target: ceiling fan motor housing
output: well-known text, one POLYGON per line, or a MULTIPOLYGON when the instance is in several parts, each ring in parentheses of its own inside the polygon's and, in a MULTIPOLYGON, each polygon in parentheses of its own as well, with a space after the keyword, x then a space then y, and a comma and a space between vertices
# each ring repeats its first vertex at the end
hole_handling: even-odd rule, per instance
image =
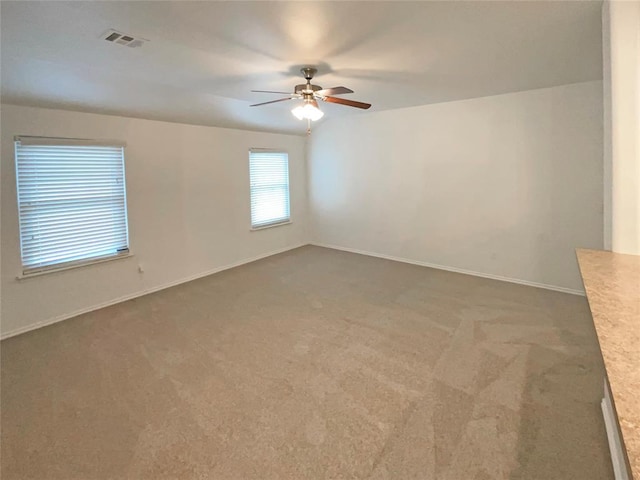
POLYGON ((322 88, 321 86, 309 84, 300 84, 295 86, 294 93, 297 94, 301 94, 310 93, 321 90, 322 88), (307 89, 311 86, 311 92, 307 89))

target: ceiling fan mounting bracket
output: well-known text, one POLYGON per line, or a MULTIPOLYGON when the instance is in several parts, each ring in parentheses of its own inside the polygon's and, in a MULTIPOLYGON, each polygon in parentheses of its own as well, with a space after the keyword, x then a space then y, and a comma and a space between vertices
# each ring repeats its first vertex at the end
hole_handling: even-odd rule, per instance
POLYGON ((317 69, 313 67, 302 67, 300 71, 306 80, 309 81, 312 79, 317 72, 317 69))

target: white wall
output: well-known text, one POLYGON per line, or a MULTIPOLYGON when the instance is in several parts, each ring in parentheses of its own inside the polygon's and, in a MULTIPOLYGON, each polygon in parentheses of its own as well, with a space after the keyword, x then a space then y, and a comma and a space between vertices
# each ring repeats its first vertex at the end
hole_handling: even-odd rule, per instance
POLYGON ((605 76, 608 68, 610 75, 609 92, 605 91, 605 104, 610 104, 610 123, 604 127, 610 130, 610 158, 605 157, 605 165, 609 164, 611 171, 611 247, 614 252, 640 255, 640 1, 610 1, 603 6, 603 18, 606 28, 602 31, 608 38, 606 44, 610 49, 605 56, 605 76))
POLYGON ((309 198, 313 221, 312 241, 319 243, 581 291, 582 287, 574 252, 575 247, 603 248, 603 133, 602 82, 589 82, 544 89, 328 120, 312 133, 308 162, 310 185, 309 198))
POLYGON ((248 259, 307 243, 307 219, 305 139, 301 137, 160 122, 111 116, 2 105, 1 212, 1 276, 2 306, 1 331, 4 336, 124 297, 131 296, 248 259), (13 135, 32 135, 125 140, 128 145, 125 151, 130 239, 133 257, 17 281, 16 276, 21 273, 13 148, 13 135), (292 224, 258 231, 250 232, 248 150, 252 147, 280 148, 289 151, 292 224), (144 265, 144 273, 138 273, 138 264, 144 265))

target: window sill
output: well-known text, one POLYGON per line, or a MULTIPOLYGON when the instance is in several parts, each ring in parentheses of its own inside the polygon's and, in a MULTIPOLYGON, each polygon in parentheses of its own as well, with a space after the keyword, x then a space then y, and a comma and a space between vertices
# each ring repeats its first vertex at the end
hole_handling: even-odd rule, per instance
POLYGON ((280 226, 285 225, 292 224, 292 220, 288 220, 286 221, 264 225, 265 226, 252 227, 251 226, 250 231, 257 231, 266 229, 280 226))
POLYGON ((20 281, 27 280, 32 278, 56 273, 65 271, 89 266, 107 262, 129 258, 134 257, 134 254, 130 253, 123 255, 118 255, 100 259, 98 259, 64 267, 46 270, 27 274, 24 274, 16 276, 16 280, 20 281))

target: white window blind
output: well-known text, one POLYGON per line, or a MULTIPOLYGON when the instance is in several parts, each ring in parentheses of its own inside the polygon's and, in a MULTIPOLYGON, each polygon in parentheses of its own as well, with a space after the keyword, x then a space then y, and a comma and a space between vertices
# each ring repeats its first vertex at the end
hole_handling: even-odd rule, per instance
POLYGON ((290 217, 289 181, 288 166, 288 154, 283 152, 250 150, 250 180, 251 224, 254 228, 288 222, 290 217))
POLYGON ((94 142, 26 137, 16 137, 15 152, 22 263, 24 275, 48 270, 68 267, 116 256, 129 254, 123 146, 98 144, 94 142))

